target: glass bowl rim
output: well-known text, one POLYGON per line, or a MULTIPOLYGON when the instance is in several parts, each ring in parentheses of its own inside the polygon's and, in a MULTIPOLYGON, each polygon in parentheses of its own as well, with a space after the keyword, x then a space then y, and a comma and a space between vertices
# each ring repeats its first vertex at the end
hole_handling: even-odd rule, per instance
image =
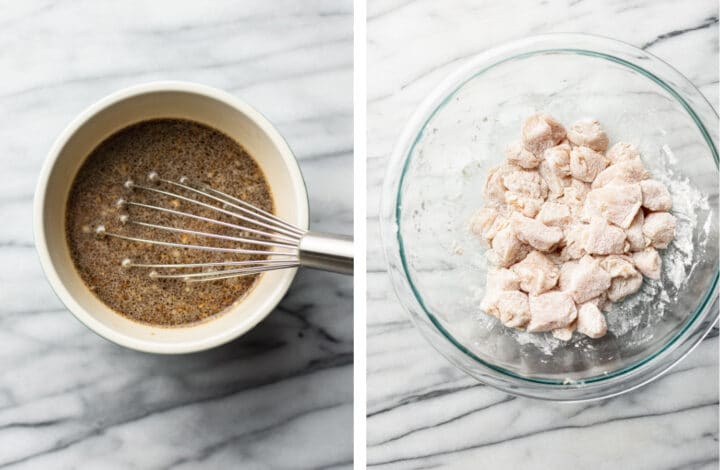
MULTIPOLYGON (((717 170, 719 161, 717 148, 705 125, 694 109, 679 92, 656 74, 636 64, 633 60, 646 59, 664 68, 700 99, 701 104, 708 107, 713 118, 717 119, 717 113, 698 89, 682 74, 664 61, 649 53, 623 42, 596 35, 570 33, 555 33, 528 37, 500 45, 475 56, 439 84, 421 104, 405 127, 392 153, 385 180, 388 183, 393 179, 390 174, 395 167, 401 167, 400 176, 396 184, 386 184, 382 196, 384 206, 392 196, 394 207, 391 216, 395 229, 390 231, 396 236, 390 237, 383 228, 383 244, 388 263, 392 254, 399 255, 403 281, 408 286, 399 286, 393 278, 393 284, 397 292, 402 287, 408 287, 420 308, 435 329, 457 350, 480 366, 489 369, 509 378, 537 386, 559 389, 568 385, 567 380, 527 377, 481 359, 452 335, 426 306, 422 296, 414 283, 407 264, 402 234, 399 225, 402 207, 402 190, 404 181, 414 150, 430 121, 457 93, 467 83, 491 69, 510 61, 548 53, 575 54, 594 57, 610 61, 623 66, 649 79, 668 93, 684 108, 700 131, 712 155, 717 170), (568 44, 583 44, 584 47, 556 47, 557 42, 568 44), (611 54, 602 50, 613 47, 622 49, 611 54), (543 43, 551 43, 554 47, 542 47, 543 43)), ((680 339, 689 336, 693 327, 700 325, 717 298, 720 273, 716 260, 716 268, 710 287, 693 313, 680 329, 658 350, 611 373, 592 376, 578 381, 583 384, 606 384, 612 379, 627 377, 629 373, 658 362, 660 357, 670 352, 681 343, 680 339)), ((656 378, 682 359, 701 341, 717 322, 719 310, 704 333, 697 338, 687 351, 665 365, 659 365, 659 369, 653 377, 623 391, 627 391, 656 378)), ((410 309, 401 301, 404 310, 410 309)), ((386 223, 381 216, 381 226, 386 223)))

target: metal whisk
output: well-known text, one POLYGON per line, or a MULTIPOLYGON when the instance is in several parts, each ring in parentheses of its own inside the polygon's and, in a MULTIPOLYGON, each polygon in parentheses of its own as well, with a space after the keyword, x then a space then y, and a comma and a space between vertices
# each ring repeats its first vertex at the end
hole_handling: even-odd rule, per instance
POLYGON ((306 231, 286 222, 274 215, 240 199, 214 189, 204 184, 195 184, 185 177, 173 181, 161 178, 154 170, 147 175, 148 185, 139 184, 128 178, 123 185, 128 192, 147 191, 164 198, 171 198, 224 215, 236 223, 191 213, 163 206, 134 201, 128 197, 119 199, 115 205, 126 212, 119 216, 122 224, 133 224, 152 229, 252 245, 253 248, 222 247, 183 243, 133 237, 107 231, 104 225, 98 225, 95 230, 97 237, 113 237, 129 241, 170 247, 230 253, 240 255, 258 255, 264 258, 255 260, 160 264, 138 263, 127 257, 121 262, 124 268, 147 268, 152 279, 182 279, 189 282, 211 281, 261 273, 267 271, 292 268, 302 266, 351 275, 353 268, 353 243, 351 237, 306 231), (130 214, 130 207, 137 207, 172 215, 179 219, 188 218, 232 229, 237 235, 227 235, 153 223, 134 219, 130 214))

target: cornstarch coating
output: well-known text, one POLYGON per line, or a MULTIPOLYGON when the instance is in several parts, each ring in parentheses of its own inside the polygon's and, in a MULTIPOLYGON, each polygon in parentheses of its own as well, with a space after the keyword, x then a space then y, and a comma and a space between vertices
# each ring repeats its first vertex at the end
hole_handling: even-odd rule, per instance
MULTIPOLYGON (((123 269, 120 262, 126 257, 137 263, 191 263, 254 259, 260 257, 167 247, 132 242, 110 237, 99 239, 94 236, 94 228, 102 223, 109 232, 135 237, 189 244, 220 246, 251 249, 255 246, 157 230, 132 224, 122 225, 118 219, 122 212, 114 205, 119 198, 165 207, 216 219, 232 220, 223 215, 180 200, 136 190, 128 194, 121 185, 129 178, 144 185, 148 172, 157 171, 162 178, 175 181, 186 175, 191 181, 204 182, 218 190, 242 199, 267 211, 273 212, 273 200, 270 188, 259 166, 239 144, 221 132, 199 123, 176 119, 159 119, 142 122, 125 128, 106 139, 89 155, 76 176, 67 202, 66 219, 66 235, 71 255, 78 273, 91 291, 112 310, 135 321, 162 326, 177 326, 195 323, 221 313, 244 297, 253 287, 260 275, 208 282, 188 283, 181 280, 150 280, 147 269, 123 269)), ((194 219, 175 216, 132 206, 129 210, 132 219, 193 230, 239 236, 238 231, 194 219)), ((186 196, 182 190, 171 190, 186 196)))
POLYGON ((664 250, 676 238, 676 218, 669 212, 674 204, 666 184, 653 179, 644 166, 638 149, 632 144, 619 142, 609 148, 609 140, 600 123, 593 119, 581 119, 567 128, 550 116, 536 113, 525 120, 521 130, 521 141, 508 145, 505 155, 507 162, 490 170, 484 187, 485 205, 474 214, 470 224, 471 232, 490 246, 487 255, 494 268, 488 273, 486 291, 480 307, 485 313, 495 316, 506 326, 533 333, 548 332, 560 340, 569 341, 575 331, 591 338, 601 338, 608 330, 603 310, 640 290, 644 278, 660 279, 662 259, 658 250, 664 250))

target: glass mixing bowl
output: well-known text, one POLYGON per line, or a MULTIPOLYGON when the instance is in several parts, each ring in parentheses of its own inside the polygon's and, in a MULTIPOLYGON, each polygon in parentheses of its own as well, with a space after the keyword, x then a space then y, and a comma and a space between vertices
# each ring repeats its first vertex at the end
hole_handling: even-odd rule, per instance
POLYGON ((404 130, 392 156, 383 189, 381 227, 389 271, 399 299, 427 340, 456 366, 482 382, 513 394, 560 401, 578 401, 612 396, 631 390, 659 376, 690 352, 710 330, 717 320, 718 242, 718 115, 704 97, 685 77, 660 59, 629 45, 606 38, 573 34, 554 34, 525 39, 495 48, 474 58, 444 82, 424 101, 404 130), (483 244, 469 233, 468 221, 474 211, 483 205, 483 187, 487 170, 503 161, 503 147, 519 138, 522 119, 535 112, 548 113, 567 125, 584 116, 600 119, 612 143, 620 140, 638 145, 653 177, 669 184, 678 223, 678 237, 663 254, 663 272, 660 281, 645 280, 640 292, 615 305, 607 315, 609 333, 596 341, 576 333, 566 344, 548 334, 531 334, 507 328, 478 308, 483 293, 487 268, 483 244))

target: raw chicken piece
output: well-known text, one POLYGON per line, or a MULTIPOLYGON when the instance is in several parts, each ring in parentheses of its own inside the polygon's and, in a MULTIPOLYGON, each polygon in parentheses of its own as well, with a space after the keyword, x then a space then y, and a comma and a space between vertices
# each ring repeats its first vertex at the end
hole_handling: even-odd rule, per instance
POLYGON ((579 260, 571 260, 567 261, 560 266, 560 270, 558 282, 558 286, 561 291, 567 292, 574 287, 572 281, 573 277, 573 273, 579 264, 579 260))
POLYGON ((508 226, 498 232, 492 241, 492 252, 494 256, 493 262, 498 266, 503 267, 509 266, 522 259, 529 252, 529 248, 517 238, 515 230, 508 226))
POLYGON ((549 191, 551 197, 556 198, 562 196, 565 186, 570 184, 571 177, 562 177, 553 171, 548 161, 543 160, 540 164, 538 168, 539 173, 548 187, 549 191))
POLYGON ((602 268, 606 270, 612 278, 610 287, 607 292, 609 300, 613 302, 617 301, 639 290, 642 284, 642 276, 635 268, 632 258, 624 256, 611 255, 604 258, 600 263, 602 268))
POLYGON ((535 217, 540 210, 544 200, 540 198, 535 198, 525 195, 510 191, 505 193, 505 200, 508 206, 512 209, 519 212, 528 217, 535 217))
POLYGON ((470 221, 470 229, 473 234, 479 238, 490 239, 491 241, 492 237, 488 238, 487 235, 493 225, 499 214, 499 212, 496 208, 488 207, 483 207, 474 213, 470 221))
POLYGON ((624 255, 610 255, 599 259, 600 265, 611 277, 613 279, 617 277, 629 277, 635 275, 637 271, 636 270, 632 258, 624 255))
POLYGON ((597 177, 597 175, 607 167, 608 163, 607 159, 601 154, 588 147, 580 146, 572 149, 570 156, 570 169, 573 177, 582 181, 590 183, 597 177))
POLYGON ((586 199, 585 203, 583 204, 578 216, 579 220, 584 223, 588 224, 594 219, 600 218, 604 220, 604 218, 597 208, 586 199))
POLYGON ((513 271, 503 268, 491 270, 487 276, 485 294, 480 304, 480 308, 487 313, 497 316, 497 303, 501 292, 506 291, 517 291, 519 288, 519 279, 513 271))
POLYGON ((577 318, 577 311, 574 303, 572 299, 567 293, 560 291, 550 291, 537 296, 533 295, 529 295, 530 321, 526 328, 528 332, 543 332, 565 327, 571 324, 577 318))
POLYGON ((636 183, 646 179, 650 176, 639 158, 625 161, 611 165, 601 172, 592 183, 592 189, 603 187, 613 181, 628 183, 636 183))
POLYGON ((676 228, 676 218, 667 212, 653 212, 646 215, 642 229, 643 233, 653 247, 661 249, 667 248, 670 242, 675 238, 676 228))
POLYGON ((584 303, 579 308, 577 315, 577 331, 591 338, 599 338, 605 335, 607 331, 607 325, 604 315, 596 305, 592 303, 584 303))
POLYGON ((562 228, 572 220, 570 209, 566 204, 552 201, 547 201, 542 206, 537 216, 537 220, 548 226, 557 226, 562 228))
POLYGON ((519 168, 508 164, 503 164, 490 169, 487 175, 484 191, 484 195, 487 202, 493 205, 502 205, 505 203, 505 199, 504 195, 507 189, 504 184, 503 179, 506 174, 519 170, 519 168))
POLYGON ((645 238, 643 234, 642 229, 644 222, 644 214, 642 210, 638 210, 638 211, 630 226, 626 231, 626 236, 630 251, 641 251, 645 246, 645 238))
POLYGON ((607 149, 609 141, 606 134, 597 120, 586 118, 578 121, 574 123, 568 128, 567 133, 568 139, 574 144, 578 146, 586 146, 598 152, 603 152, 607 149))
POLYGON ((528 196, 534 198, 545 198, 547 195, 547 185, 537 171, 517 169, 518 170, 506 172, 502 178, 503 185, 508 191, 519 194, 528 196))
POLYGON ((520 290, 520 280, 516 273, 510 269, 502 268, 489 271, 487 276, 486 291, 520 290))
POLYGON ((603 187, 595 189, 590 192, 587 197, 587 203, 598 213, 608 221, 624 229, 628 228, 634 219, 642 203, 642 192, 638 183, 628 184, 614 183, 603 187))
POLYGON ((571 178, 571 183, 568 187, 564 188, 564 192, 562 197, 557 200, 560 202, 567 205, 570 209, 573 216, 577 218, 581 214, 586 197, 590 190, 590 184, 571 178))
POLYGON ((639 150, 633 145, 628 143, 622 142, 618 142, 609 149, 606 154, 606 157, 610 160, 611 164, 616 164, 621 162, 635 159, 640 157, 639 150))
POLYGON ((611 285, 611 276, 600 265, 600 261, 586 254, 567 274, 569 280, 568 284, 565 288, 576 302, 582 303, 599 296, 605 292, 611 285))
POLYGON ((577 319, 569 325, 565 327, 552 330, 552 335, 556 338, 563 341, 569 341, 572 337, 573 333, 577 327, 577 319))
POLYGON ((566 132, 562 125, 549 115, 539 114, 534 114, 529 117, 523 122, 521 132, 524 147, 536 155, 542 155, 545 150, 558 144, 565 138, 566 132))
POLYGON ((666 186, 661 182, 654 180, 645 180, 640 182, 642 194, 642 206, 651 211, 669 211, 672 207, 672 199, 666 186))
POLYGON ((565 237, 564 246, 561 251, 561 257, 565 260, 576 260, 581 258, 588 252, 584 249, 586 230, 589 228, 587 224, 575 223, 565 228, 564 233, 565 237))
POLYGON ((506 148, 505 153, 506 159, 511 163, 526 169, 532 169, 537 167, 542 159, 537 157, 531 152, 524 148, 522 143, 517 142, 512 144, 511 144, 506 148))
POLYGON ((608 300, 606 293, 603 293, 598 296, 585 302, 586 303, 591 303, 596 306, 603 312, 613 304, 608 300))
POLYGON ((544 154, 544 158, 548 163, 551 170, 560 177, 571 176, 570 165, 570 156, 571 148, 569 144, 564 143, 545 150, 544 154))
POLYGON ((562 149, 566 150, 569 153, 572 148, 572 146, 570 142, 567 138, 564 138, 561 142, 553 148, 562 149))
POLYGON ((635 271, 633 275, 626 277, 616 277, 611 281, 611 285, 607 292, 607 295, 610 301, 617 302, 625 297, 638 291, 642 285, 642 276, 639 272, 635 271))
POLYGON ((654 280, 659 280, 661 273, 661 259, 656 249, 651 247, 649 247, 641 251, 639 251, 632 254, 632 258, 637 269, 639 271, 645 276, 654 280))
POLYGON ((477 211, 470 220, 470 231, 476 236, 490 243, 497 233, 508 225, 507 218, 499 208, 485 207, 477 211))
POLYGON ((548 251, 560 242, 563 238, 563 234, 562 230, 556 227, 549 227, 537 220, 526 217, 518 213, 513 213, 510 218, 510 226, 513 228, 518 239, 536 249, 542 251, 548 251))
POLYGON ((626 236, 624 230, 609 224, 604 220, 600 218, 593 218, 585 231, 584 242, 583 247, 587 253, 600 255, 617 254, 622 254, 625 250, 626 236))
POLYGON ((512 270, 516 273, 520 281, 520 288, 524 291, 536 295, 549 290, 555 286, 558 280, 559 274, 559 269, 543 254, 538 251, 531 251, 523 260, 512 266, 512 270))
POLYGON ((565 188, 564 195, 568 198, 572 198, 580 202, 584 202, 587 196, 591 190, 591 186, 590 184, 576 179, 572 179, 570 186, 565 188))
POLYGON ((505 326, 509 327, 520 328, 525 326, 531 318, 530 314, 528 296, 524 293, 516 290, 514 291, 502 291, 498 296, 496 305, 497 315, 505 326))

